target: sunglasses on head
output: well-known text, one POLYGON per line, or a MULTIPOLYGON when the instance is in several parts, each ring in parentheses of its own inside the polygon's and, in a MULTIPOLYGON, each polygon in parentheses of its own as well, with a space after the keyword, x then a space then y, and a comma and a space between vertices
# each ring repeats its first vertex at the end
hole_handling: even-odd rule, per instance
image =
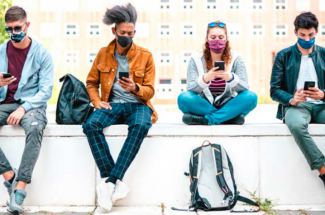
POLYGON ((212 28, 216 26, 221 27, 219 28, 223 28, 227 25, 225 23, 221 22, 212 22, 207 25, 211 28, 212 28))
POLYGON ((25 23, 21 26, 9 27, 5 27, 5 29, 8 33, 12 33, 13 31, 18 32, 22 31, 22 27, 27 23, 25 23))

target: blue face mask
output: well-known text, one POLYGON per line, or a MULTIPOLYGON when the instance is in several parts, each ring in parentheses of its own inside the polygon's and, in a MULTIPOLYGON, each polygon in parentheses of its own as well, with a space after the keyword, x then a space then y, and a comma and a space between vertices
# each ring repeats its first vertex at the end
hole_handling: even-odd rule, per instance
POLYGON ((308 49, 312 48, 315 42, 315 36, 314 38, 310 39, 312 40, 306 41, 300 38, 298 38, 298 42, 300 46, 304 49, 308 50, 308 49))
POLYGON ((25 33, 22 31, 18 33, 9 33, 9 37, 13 43, 19 43, 23 41, 26 37, 26 33, 25 33))

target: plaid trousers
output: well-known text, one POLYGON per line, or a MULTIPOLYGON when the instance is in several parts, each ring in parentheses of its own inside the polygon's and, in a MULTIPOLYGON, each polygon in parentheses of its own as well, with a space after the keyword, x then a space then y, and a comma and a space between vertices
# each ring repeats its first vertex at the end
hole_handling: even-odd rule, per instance
POLYGON ((99 109, 94 112, 83 126, 83 130, 87 137, 94 158, 102 178, 113 176, 117 178, 122 179, 138 152, 143 141, 152 125, 151 120, 152 110, 147 106, 135 103, 111 103, 112 110, 108 110, 103 108, 99 109), (104 128, 116 124, 128 124, 128 136, 117 159, 115 164, 110 152, 108 144, 103 133, 104 128))

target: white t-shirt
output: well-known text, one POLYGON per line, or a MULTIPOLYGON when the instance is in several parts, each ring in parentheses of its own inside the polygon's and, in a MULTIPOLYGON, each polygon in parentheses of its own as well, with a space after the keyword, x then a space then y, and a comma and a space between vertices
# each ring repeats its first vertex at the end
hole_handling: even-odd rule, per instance
MULTIPOLYGON (((314 81, 315 83, 315 87, 319 88, 318 87, 318 79, 314 64, 313 65, 312 57, 311 59, 308 55, 306 56, 302 56, 301 58, 301 62, 298 79, 296 87, 297 90, 305 87, 304 86, 305 81, 314 81)), ((321 100, 315 100, 311 98, 307 97, 307 101, 306 102, 317 104, 322 104, 325 103, 321 100)))

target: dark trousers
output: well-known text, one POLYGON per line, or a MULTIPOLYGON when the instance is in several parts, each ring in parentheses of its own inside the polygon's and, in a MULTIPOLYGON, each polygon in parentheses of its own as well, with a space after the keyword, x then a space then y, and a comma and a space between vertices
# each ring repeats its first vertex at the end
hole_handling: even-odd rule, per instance
POLYGON ((152 125, 151 122, 151 118, 152 110, 147 106, 141 104, 131 103, 111 103, 112 110, 103 109, 99 109, 94 112, 83 126, 83 130, 87 137, 94 158, 102 178, 113 176, 122 179, 137 154, 144 139, 147 135, 148 131, 152 125), (110 152, 108 143, 106 141, 103 131, 104 128, 115 124, 128 124, 128 135, 115 164, 110 152))

